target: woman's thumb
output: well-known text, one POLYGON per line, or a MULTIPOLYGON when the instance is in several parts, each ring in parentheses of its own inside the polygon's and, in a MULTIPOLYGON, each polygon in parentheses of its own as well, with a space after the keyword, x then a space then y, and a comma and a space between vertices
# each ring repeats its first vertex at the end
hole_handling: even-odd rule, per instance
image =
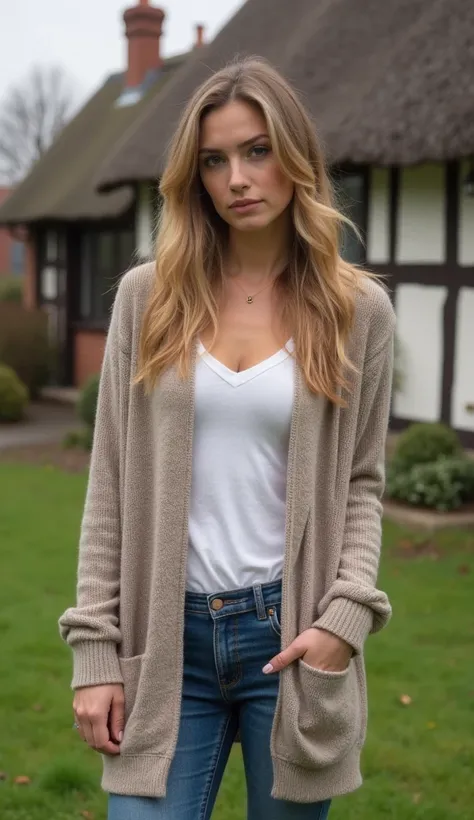
POLYGON ((122 742, 124 725, 124 703, 123 690, 121 696, 114 696, 112 700, 110 711, 110 732, 111 738, 114 742, 118 743, 122 742))

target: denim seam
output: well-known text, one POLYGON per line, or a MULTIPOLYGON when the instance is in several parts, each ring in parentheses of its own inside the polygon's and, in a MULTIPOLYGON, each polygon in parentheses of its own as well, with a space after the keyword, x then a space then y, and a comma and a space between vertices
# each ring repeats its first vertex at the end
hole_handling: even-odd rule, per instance
POLYGON ((223 728, 219 742, 216 748, 217 752, 212 765, 212 774, 204 792, 204 800, 201 806, 200 815, 200 820, 205 820, 212 786, 216 775, 217 767, 224 743, 231 719, 231 714, 227 718, 223 728))
POLYGON ((317 820, 325 820, 326 817, 327 819, 328 814, 328 810, 330 803, 330 801, 325 800, 320 803, 318 817, 314 819, 317 820))
POLYGON ((273 615, 269 615, 270 624, 273 631, 277 636, 277 637, 281 638, 281 626, 279 623, 278 618, 276 612, 276 608, 275 610, 275 614, 273 615), (278 624, 279 630, 278 632, 277 626, 278 624))
POLYGON ((242 677, 242 673, 241 662, 238 650, 238 621, 237 616, 234 620, 235 646, 235 650, 237 657, 237 672, 236 676, 228 683, 222 683, 222 686, 226 689, 231 688, 241 681, 242 677))
POLYGON ((217 638, 217 623, 218 622, 214 621, 213 628, 213 637, 214 659, 217 674, 217 678, 220 692, 222 697, 225 702, 229 703, 226 691, 226 684, 222 683, 221 676, 221 666, 222 668, 221 656, 219 646, 219 641, 217 638))

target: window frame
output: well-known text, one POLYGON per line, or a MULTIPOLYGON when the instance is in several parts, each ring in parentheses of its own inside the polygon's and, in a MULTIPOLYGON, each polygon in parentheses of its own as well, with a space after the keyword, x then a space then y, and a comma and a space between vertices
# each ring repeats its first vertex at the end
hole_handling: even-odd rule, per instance
POLYGON ((133 266, 136 240, 134 227, 131 223, 115 224, 103 222, 96 225, 92 224, 84 225, 79 237, 78 290, 74 325, 80 328, 106 330, 110 321, 111 309, 118 282, 125 271, 133 266), (109 262, 101 266, 100 251, 100 240, 107 236, 111 238, 111 250, 109 262), (127 236, 131 252, 130 257, 121 246, 127 236))
POLYGON ((336 206, 357 225, 362 237, 363 244, 359 242, 357 236, 352 233, 352 240, 357 246, 360 252, 358 259, 348 258, 344 255, 344 238, 345 234, 344 226, 340 252, 342 257, 350 262, 364 266, 367 261, 367 240, 369 201, 369 166, 361 166, 345 164, 331 168, 331 178, 334 186, 336 197, 336 206), (343 201, 344 197, 344 180, 357 178, 360 186, 360 199, 353 202, 352 207, 343 201), (359 208, 359 219, 355 218, 352 212, 355 208, 359 208))

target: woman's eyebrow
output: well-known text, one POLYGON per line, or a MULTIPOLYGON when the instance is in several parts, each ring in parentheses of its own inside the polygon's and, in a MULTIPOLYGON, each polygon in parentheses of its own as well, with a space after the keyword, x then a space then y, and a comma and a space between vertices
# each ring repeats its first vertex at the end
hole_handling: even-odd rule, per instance
MULTIPOLYGON (((248 139, 236 146, 240 149, 248 146, 260 139, 264 138, 268 138, 268 134, 262 133, 248 139)), ((199 154, 204 153, 220 153, 223 149, 215 148, 205 147, 200 149, 199 150, 199 154)))

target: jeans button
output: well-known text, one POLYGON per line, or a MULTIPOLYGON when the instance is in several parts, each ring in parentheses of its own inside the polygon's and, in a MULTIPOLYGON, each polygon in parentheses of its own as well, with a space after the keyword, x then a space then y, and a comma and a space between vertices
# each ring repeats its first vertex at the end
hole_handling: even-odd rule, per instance
POLYGON ((217 611, 221 609, 224 605, 222 600, 217 598, 212 601, 211 606, 214 611, 217 611))

